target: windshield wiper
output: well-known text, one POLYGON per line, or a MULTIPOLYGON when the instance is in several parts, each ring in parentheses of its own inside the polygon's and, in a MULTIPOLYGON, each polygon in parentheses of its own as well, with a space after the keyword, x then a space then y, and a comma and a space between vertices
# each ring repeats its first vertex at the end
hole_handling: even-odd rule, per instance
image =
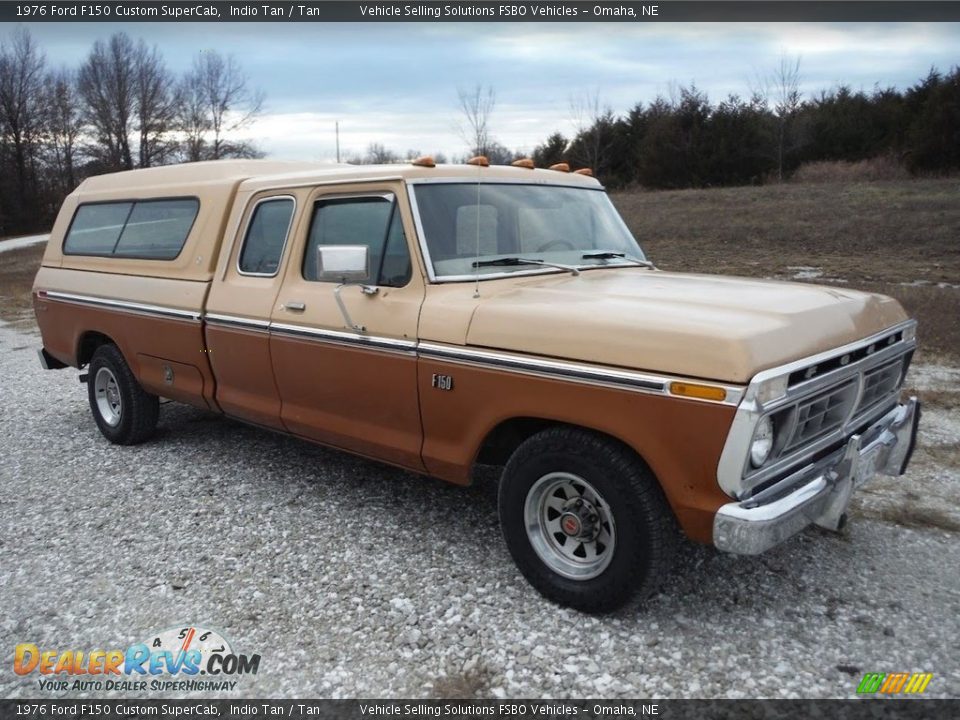
POLYGON ((483 267, 504 266, 535 265, 555 268, 567 271, 574 275, 580 275, 579 269, 573 266, 562 264, 549 262, 537 259, 532 259, 516 257, 505 257, 490 260, 476 261, 472 262, 472 267, 477 268, 483 267))
POLYGON ((656 269, 652 262, 631 257, 622 252, 604 251, 599 251, 592 253, 586 253, 581 256, 582 259, 600 259, 605 260, 618 259, 622 259, 640 266, 656 269))

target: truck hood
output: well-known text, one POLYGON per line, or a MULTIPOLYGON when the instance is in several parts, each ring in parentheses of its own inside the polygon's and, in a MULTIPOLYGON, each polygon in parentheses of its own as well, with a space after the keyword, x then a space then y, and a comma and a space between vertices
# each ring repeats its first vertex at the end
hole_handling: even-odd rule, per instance
POLYGON ((871 336, 907 318, 898 302, 882 295, 806 284, 644 270, 611 268, 585 271, 578 275, 551 275, 484 284, 465 340, 470 345, 741 384, 746 384, 757 372, 871 336))

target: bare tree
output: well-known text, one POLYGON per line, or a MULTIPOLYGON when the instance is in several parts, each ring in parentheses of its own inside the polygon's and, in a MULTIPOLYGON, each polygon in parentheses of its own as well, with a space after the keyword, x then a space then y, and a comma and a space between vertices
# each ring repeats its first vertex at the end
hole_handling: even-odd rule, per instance
POLYGON ((45 81, 46 131, 49 161, 59 193, 66 194, 73 190, 77 183, 77 166, 78 146, 83 128, 83 120, 81 102, 77 91, 75 74, 65 68, 48 74, 45 81))
POLYGON ((387 148, 381 143, 374 142, 369 145, 366 154, 363 159, 363 164, 388 164, 398 162, 400 158, 397 153, 387 148))
POLYGON ((782 55, 773 76, 772 81, 774 105, 773 110, 774 114, 777 119, 777 165, 778 181, 783 182, 784 160, 785 154, 788 147, 793 121, 801 106, 802 96, 799 89, 800 81, 800 57, 792 58, 782 55))
POLYGON ((195 58, 192 69, 186 75, 181 85, 180 127, 186 135, 186 155, 188 160, 217 159, 232 157, 256 157, 260 154, 252 144, 231 138, 232 134, 251 125, 261 113, 264 94, 250 88, 247 76, 232 56, 225 57, 214 51, 203 51, 195 58))
POLYGON ((90 152, 107 170, 126 170, 135 167, 130 145, 130 138, 135 109, 135 72, 137 47, 130 37, 124 33, 116 33, 105 42, 101 40, 96 41, 87 59, 80 68, 78 76, 78 88, 86 107, 86 116, 98 143, 90 147, 90 152))
POLYGON ((608 130, 615 120, 612 109, 601 101, 599 89, 581 96, 570 96, 570 117, 575 130, 575 136, 569 148, 572 158, 599 173, 606 166, 609 147, 608 130))
POLYGON ((42 140, 43 90, 45 59, 29 32, 21 27, 14 31, 10 40, 0 44, 0 127, 5 154, 11 154, 15 174, 12 191, 15 201, 10 211, 14 218, 14 230, 35 221, 38 199, 38 158, 42 140))
POLYGON ((478 83, 474 88, 469 90, 458 88, 458 98, 464 121, 459 127, 459 132, 468 146, 469 151, 477 155, 486 155, 490 148, 493 140, 489 125, 491 115, 496 104, 495 92, 490 85, 485 88, 478 83))
POLYGON ((175 154, 178 145, 172 135, 177 117, 179 98, 177 94, 175 78, 166 66, 157 48, 148 48, 141 39, 136 48, 133 82, 133 97, 137 131, 139 138, 138 167, 148 167, 168 162, 175 154))

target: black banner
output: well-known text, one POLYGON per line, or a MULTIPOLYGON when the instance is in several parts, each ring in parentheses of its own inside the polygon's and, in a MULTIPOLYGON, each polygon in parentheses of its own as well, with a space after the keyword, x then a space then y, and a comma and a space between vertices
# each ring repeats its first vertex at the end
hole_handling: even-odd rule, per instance
POLYGON ((396 720, 435 718, 466 720, 487 718, 499 720, 521 718, 541 718, 554 720, 638 717, 671 720, 717 720, 729 718, 766 720, 828 718, 832 720, 940 720, 958 716, 960 700, 821 700, 811 701, 753 700, 501 700, 274 700, 252 699, 218 700, 0 700, 0 716, 5 720, 45 720, 52 717, 70 720, 90 720, 104 718, 221 718, 229 720, 272 717, 305 720, 312 718, 335 718, 339 720, 360 720, 364 718, 390 718, 396 720))
POLYGON ((363 0, 323 0, 284 2, 211 2, 175 0, 171 2, 80 2, 74 1, 0 2, 0 21, 9 22, 353 22, 765 22, 851 22, 960 21, 960 2, 948 1, 844 0, 672 0, 664 2, 565 2, 507 2, 485 1, 367 2, 363 0))

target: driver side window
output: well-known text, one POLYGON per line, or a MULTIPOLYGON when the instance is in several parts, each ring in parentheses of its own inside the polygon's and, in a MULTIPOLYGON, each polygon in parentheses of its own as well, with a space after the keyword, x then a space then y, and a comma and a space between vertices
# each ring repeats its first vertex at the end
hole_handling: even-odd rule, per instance
POLYGON ((372 285, 402 287, 409 282, 412 270, 411 261, 396 199, 394 195, 373 195, 347 198, 320 199, 315 203, 302 268, 304 280, 317 281, 317 247, 324 245, 366 245, 369 249, 369 275, 362 282, 372 285))

